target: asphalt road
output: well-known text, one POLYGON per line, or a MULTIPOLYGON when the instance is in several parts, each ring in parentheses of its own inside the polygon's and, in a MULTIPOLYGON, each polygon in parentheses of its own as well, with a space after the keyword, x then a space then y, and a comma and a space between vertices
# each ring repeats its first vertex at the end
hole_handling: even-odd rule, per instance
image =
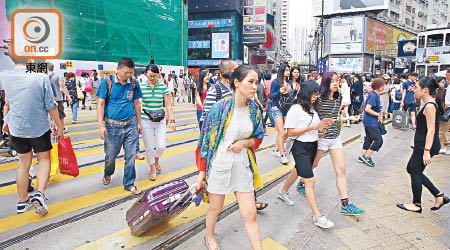
MULTIPOLYGON (((167 240, 182 235, 201 223, 208 208, 206 203, 197 208, 193 205, 169 223, 140 237, 131 236, 125 220, 126 211, 136 199, 122 188, 123 158, 117 159, 116 170, 110 185, 105 186, 101 183, 104 155, 102 142, 98 137, 94 111, 80 111, 79 123, 73 125, 66 121, 80 167, 80 176, 76 178, 60 175, 52 176, 46 194, 49 201, 49 215, 39 216, 32 211, 19 215, 14 214, 18 198, 14 181, 18 164, 16 159, 4 156, 0 165, 0 194, 2 206, 0 213, 0 248, 21 249, 154 249, 167 240)), ((398 130, 387 125, 388 133, 382 150, 373 157, 377 167, 371 168, 356 162, 361 147, 357 139, 346 144, 347 175, 351 201, 367 210, 357 222, 354 218, 343 217, 339 213, 339 198, 335 185, 335 177, 330 158, 325 156, 315 174, 317 178, 316 191, 321 211, 337 224, 332 230, 320 230, 312 224, 310 210, 305 200, 292 187, 291 196, 296 203, 290 208, 276 198, 276 192, 281 188, 282 180, 267 187, 257 199, 269 202, 269 207, 258 215, 264 241, 265 249, 356 249, 386 247, 376 241, 377 236, 388 239, 376 230, 368 231, 364 222, 375 224, 376 228, 386 230, 392 221, 401 223, 402 213, 395 208, 395 202, 408 202, 410 195, 407 175, 404 170, 410 151, 409 147, 413 132, 398 130), (355 244, 363 239, 367 244, 355 244), (379 214, 380 209, 387 214, 379 214), (386 226, 378 221, 386 221, 386 226)), ((194 152, 198 135, 196 123, 195 109, 192 104, 176 104, 175 109, 178 131, 168 133, 168 147, 161 160, 163 171, 154 182, 149 181, 149 168, 145 161, 136 161, 137 185, 143 190, 172 179, 183 178, 189 183, 193 183, 196 170, 194 152)), ((250 249, 239 211, 231 209, 229 214, 217 224, 217 239, 222 249, 250 249)), ((446 207, 435 213, 428 210, 419 217, 426 227, 426 239, 433 240, 437 247, 450 248, 449 221, 450 209, 446 207)), ((271 183, 290 171, 292 165, 283 166, 270 152, 276 136, 270 128, 257 155, 258 166, 265 183, 271 183)), ((436 162, 436 181, 444 192, 450 193, 449 180, 450 174, 447 156, 438 156, 436 162)), ((204 228, 198 226, 196 232, 179 242, 176 249, 206 249, 203 243, 204 228)), ((343 128, 342 135, 343 140, 356 138, 361 131, 360 125, 354 125, 350 128, 343 128)), ((424 203, 430 206, 431 196, 424 189, 424 203)), ((225 200, 232 207, 235 198, 231 195, 225 200)), ((412 232, 396 232, 397 237, 408 235, 412 232)), ((406 248, 413 246, 404 239, 406 248)))

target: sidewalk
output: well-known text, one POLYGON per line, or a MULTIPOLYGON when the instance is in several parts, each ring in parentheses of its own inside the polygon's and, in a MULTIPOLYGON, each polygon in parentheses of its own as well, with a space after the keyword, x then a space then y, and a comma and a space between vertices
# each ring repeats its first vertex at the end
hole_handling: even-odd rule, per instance
MULTIPOLYGON (((257 199, 270 203, 269 207, 257 216, 262 234, 264 249, 426 249, 450 249, 450 206, 446 206, 436 212, 428 210, 434 203, 434 199, 427 189, 423 189, 423 214, 407 212, 396 208, 396 203, 408 203, 412 198, 409 176, 406 171, 406 164, 411 153, 409 142, 412 131, 395 130, 389 125, 389 132, 381 151, 373 157, 377 167, 371 168, 355 162, 360 151, 358 142, 348 145, 345 150, 349 193, 351 201, 366 211, 364 215, 357 217, 340 216, 339 196, 336 189, 334 172, 329 155, 324 158, 315 172, 316 178, 316 193, 321 213, 337 224, 334 228, 327 230, 320 229, 312 224, 312 215, 305 198, 300 196, 292 186, 289 194, 296 205, 288 206, 275 197, 277 192, 282 187, 283 182, 257 199)), ((216 227, 217 240, 221 249, 250 249, 240 213, 236 211, 218 223, 216 227)), ((438 155, 433 158, 432 165, 425 172, 442 192, 450 194, 450 156, 438 155)), ((206 249, 202 240, 206 232, 205 229, 191 239, 180 245, 175 249, 206 249)))

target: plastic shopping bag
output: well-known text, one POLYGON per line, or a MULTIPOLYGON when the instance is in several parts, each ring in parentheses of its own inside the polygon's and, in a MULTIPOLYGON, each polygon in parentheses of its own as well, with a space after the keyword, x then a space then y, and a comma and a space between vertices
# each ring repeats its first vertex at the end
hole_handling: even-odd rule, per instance
POLYGON ((59 164, 58 148, 58 144, 57 143, 53 143, 52 145, 53 147, 51 150, 50 154, 51 160, 51 165, 50 176, 54 176, 60 173, 59 164))
POLYGON ((58 138, 58 152, 59 166, 61 174, 69 175, 75 177, 79 176, 79 171, 77 161, 71 142, 70 137, 65 137, 67 138, 58 138))

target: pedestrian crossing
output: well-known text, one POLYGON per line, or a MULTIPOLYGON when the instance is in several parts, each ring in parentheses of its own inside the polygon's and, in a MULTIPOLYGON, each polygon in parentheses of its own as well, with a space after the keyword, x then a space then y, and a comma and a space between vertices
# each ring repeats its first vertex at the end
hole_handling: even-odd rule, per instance
MULTIPOLYGON (((90 144, 96 144, 91 148, 75 150, 78 162, 87 165, 81 168, 79 176, 75 178, 64 175, 51 176, 48 187, 49 213, 45 216, 38 216, 32 211, 17 215, 14 209, 17 198, 17 188, 16 184, 0 186, 0 198, 8 202, 7 211, 0 212, 0 234, 8 232, 9 236, 19 235, 38 225, 48 226, 55 221, 61 220, 73 215, 125 197, 129 197, 130 193, 124 190, 121 184, 121 177, 120 173, 124 166, 124 160, 119 158, 116 162, 116 173, 113 182, 107 186, 101 185, 101 179, 104 168, 104 163, 89 164, 94 159, 103 160, 104 156, 102 142, 98 137, 96 128, 71 132, 65 135, 73 137, 73 145, 90 144), (65 192, 62 190, 75 190, 80 187, 84 192, 67 193, 63 198, 54 196, 65 192), (79 140, 77 136, 89 136, 93 139, 79 140)), ((167 137, 168 145, 175 142, 176 146, 167 148, 161 159, 164 172, 158 175, 157 180, 153 182, 148 179, 149 168, 145 160, 136 160, 137 178, 135 184, 142 190, 148 189, 164 182, 192 174, 196 172, 194 152, 197 146, 196 139, 199 133, 196 123, 195 108, 191 105, 180 104, 175 106, 175 115, 192 122, 177 127, 183 131, 170 132, 167 137)), ((78 249, 92 249, 115 237, 120 237, 124 239, 127 248, 147 242, 179 226, 190 222, 201 217, 206 213, 207 205, 203 203, 198 209, 192 206, 168 225, 160 228, 158 232, 153 232, 147 236, 137 238, 130 235, 127 227, 115 232, 108 232, 108 235, 86 244, 80 244, 78 249)), ((264 184, 283 175, 292 169, 292 163, 274 168, 261 174, 264 184)), ((262 155, 272 149, 275 129, 267 129, 269 140, 264 140, 260 150, 256 155, 262 155)), ((15 169, 19 166, 17 161, 0 164, 0 172, 11 175, 11 181, 14 180, 15 169)), ((90 111, 83 110, 82 113, 95 121, 94 110, 90 111)), ((234 196, 229 196, 226 201, 228 205, 236 201, 234 196)), ((82 126, 82 123, 72 125, 82 126)), ((181 120, 176 117, 177 123, 181 120)), ((141 150, 144 146, 141 141, 141 150)), ((37 184, 35 179, 32 183, 37 184)), ((90 120, 86 120, 88 125, 90 120)))

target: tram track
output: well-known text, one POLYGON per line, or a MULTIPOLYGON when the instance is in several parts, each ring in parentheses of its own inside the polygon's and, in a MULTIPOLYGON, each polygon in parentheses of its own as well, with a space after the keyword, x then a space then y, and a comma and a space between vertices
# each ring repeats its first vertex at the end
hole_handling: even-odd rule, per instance
MULTIPOLYGON (((111 201, 86 211, 38 228, 14 237, 6 241, 0 242, 0 249, 4 249, 13 246, 22 242, 33 238, 39 235, 61 227, 87 218, 115 207, 126 202, 137 198, 133 195, 127 195, 127 196, 111 201)), ((152 249, 156 250, 163 249, 173 249, 178 246, 184 241, 202 231, 206 227, 205 222, 205 216, 202 216, 186 229, 172 236, 168 239, 154 247, 152 249)), ((288 172, 264 184, 264 189, 258 189, 256 192, 256 197, 259 197, 272 189, 280 183, 288 176, 289 172, 288 172)), ((236 201, 225 207, 219 216, 218 221, 219 221, 238 210, 238 205, 236 201)), ((359 139, 362 134, 359 133, 352 136, 343 142, 343 145, 346 146, 359 139)), ((173 179, 179 179, 186 180, 196 175, 199 171, 194 171, 175 178, 173 179)), ((169 145, 168 147, 172 147, 196 141, 198 140, 195 139, 169 145)), ((264 151, 274 147, 276 145, 272 144, 258 149, 256 152, 264 151)), ((89 163, 89 166, 103 162, 103 160, 95 163, 89 163)), ((329 152, 325 152, 323 157, 327 156, 329 152)), ((388 124, 392 121, 388 121, 384 124, 388 124)))

